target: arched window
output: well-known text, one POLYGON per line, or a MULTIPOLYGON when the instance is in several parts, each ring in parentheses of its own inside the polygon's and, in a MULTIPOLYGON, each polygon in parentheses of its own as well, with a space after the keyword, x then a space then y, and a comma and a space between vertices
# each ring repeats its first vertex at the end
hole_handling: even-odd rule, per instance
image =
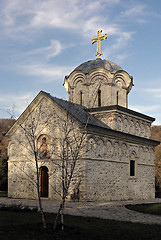
POLYGON ((83 103, 83 94, 81 90, 80 92, 80 105, 84 104, 83 103))
POLYGON ((130 158, 131 158, 129 163, 130 177, 136 177, 137 163, 137 158, 138 158, 136 153, 133 149, 130 153, 130 158))
POLYGON ((98 93, 98 107, 102 106, 101 105, 101 90, 99 88, 98 93))
POLYGON ((48 173, 48 168, 46 166, 42 166, 40 169, 40 196, 43 197, 48 197, 48 187, 49 183, 48 180, 49 182, 48 173))

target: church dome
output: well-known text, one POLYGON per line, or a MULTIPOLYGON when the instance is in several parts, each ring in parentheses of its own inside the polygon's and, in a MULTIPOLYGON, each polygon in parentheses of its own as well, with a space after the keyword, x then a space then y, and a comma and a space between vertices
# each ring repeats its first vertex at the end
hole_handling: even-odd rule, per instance
POLYGON ((99 58, 95 60, 90 60, 81 64, 77 67, 75 68, 73 72, 76 71, 81 71, 85 74, 87 74, 93 70, 98 68, 102 68, 107 70, 111 72, 111 73, 115 73, 120 70, 123 70, 120 66, 113 62, 108 60, 103 60, 99 58))
POLYGON ((64 82, 64 86, 69 95, 69 100, 74 103, 82 105, 88 108, 102 107, 114 105, 118 105, 127 108, 127 96, 131 89, 133 85, 133 81, 132 77, 117 64, 111 61, 107 60, 98 59, 90 60, 81 64, 72 71, 69 75, 65 77, 64 82))

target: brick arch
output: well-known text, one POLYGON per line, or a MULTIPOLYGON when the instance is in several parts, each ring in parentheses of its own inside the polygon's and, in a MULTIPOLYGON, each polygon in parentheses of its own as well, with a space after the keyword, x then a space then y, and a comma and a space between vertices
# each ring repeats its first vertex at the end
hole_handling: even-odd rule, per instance
POLYGON ((124 141, 121 145, 121 156, 124 160, 125 159, 127 158, 127 150, 128 148, 126 143, 124 141))
POLYGON ((134 160, 138 158, 138 153, 133 149, 131 149, 129 153, 129 155, 130 159, 134 159, 134 160))
POLYGON ((83 73, 79 72, 80 73, 75 73, 72 77, 70 81, 70 86, 71 88, 75 88, 76 87, 78 83, 84 84, 86 80, 85 75, 83 73))
POLYGON ((96 148, 96 143, 95 139, 91 136, 88 138, 88 142, 87 153, 91 156, 95 156, 96 148))
POLYGON ((90 73, 89 77, 90 83, 88 84, 93 84, 101 82, 99 83, 101 84, 108 84, 112 81, 111 80, 107 73, 103 71, 94 71, 90 73))
POLYGON ((123 78, 119 77, 115 77, 113 82, 119 87, 121 88, 125 88, 126 86, 126 84, 123 78))
POLYGON ((123 132, 124 132, 128 133, 129 131, 129 121, 128 117, 124 117, 123 120, 123 132))
POLYGON ((120 142, 116 140, 116 142, 115 140, 113 144, 114 150, 113 156, 115 157, 119 157, 120 155, 120 142))
POLYGON ((124 71, 120 71, 116 72, 113 79, 113 84, 114 82, 117 86, 119 81, 120 82, 122 86, 121 87, 125 89, 127 89, 128 93, 129 93, 133 85, 133 82, 132 77, 130 77, 128 73, 124 71))
POLYGON ((117 123, 116 127, 117 131, 122 131, 123 126, 122 125, 122 121, 123 123, 121 115, 119 115, 117 116, 116 125, 117 123))
POLYGON ((103 157, 104 151, 104 143, 103 139, 99 138, 98 137, 96 144, 96 153, 97 157, 103 157))
POLYGON ((111 140, 107 140, 105 144, 105 147, 104 152, 107 157, 108 159, 108 157, 112 157, 113 155, 113 144, 111 140))

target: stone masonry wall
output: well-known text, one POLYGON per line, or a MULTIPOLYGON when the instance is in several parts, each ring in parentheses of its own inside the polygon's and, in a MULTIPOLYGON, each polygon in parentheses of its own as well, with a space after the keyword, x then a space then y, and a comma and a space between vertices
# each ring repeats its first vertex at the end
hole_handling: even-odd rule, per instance
POLYGON ((107 112, 101 112, 91 113, 106 124, 114 130, 115 130, 127 133, 138 136, 146 138, 150 138, 151 136, 151 131, 150 126, 151 128, 151 122, 145 120, 135 116, 131 116, 130 114, 118 112, 119 111, 111 111, 107 112))
POLYGON ((74 103, 81 104, 87 108, 91 108, 98 107, 98 90, 102 91, 101 92, 100 99, 100 105, 102 106, 119 105, 127 108, 127 95, 130 90, 132 86, 132 80, 127 73, 123 71, 120 73, 112 73, 108 70, 101 68, 92 70, 87 75, 80 71, 74 71, 69 77, 69 78, 65 80, 65 87, 69 95, 69 100, 74 103))
MULTIPOLYGON (((34 161, 33 159, 33 162, 22 161, 16 162, 18 161, 10 161, 9 164, 9 175, 8 182, 9 180, 8 194, 9 197, 18 198, 20 198, 37 199, 36 176, 36 171, 34 161)), ((39 167, 44 166, 48 168, 49 184, 49 197, 47 198, 54 200, 60 200, 60 194, 62 193, 61 176, 61 170, 58 166, 61 162, 55 159, 53 160, 50 159, 50 161, 46 161, 45 163, 41 161, 39 163, 39 167)), ((67 199, 71 201, 71 196, 76 188, 79 188, 80 198, 80 200, 83 200, 85 195, 84 191, 85 187, 84 180, 84 172, 85 166, 83 162, 83 160, 77 162, 72 181, 71 185, 67 199)))
POLYGON ((95 138, 91 136, 88 141, 89 145, 88 153, 88 157, 86 161, 86 174, 87 172, 86 181, 86 196, 87 200, 94 200, 92 201, 103 200, 107 201, 114 200, 144 199, 155 198, 154 173, 154 150, 152 147, 135 144, 131 144, 127 142, 112 140, 111 139, 96 137, 95 138), (135 160, 135 176, 130 176, 130 160, 135 160), (92 149, 91 145, 93 145, 93 152, 92 149))
MULTIPOLYGON (((28 198, 33 199, 37 198, 36 177, 37 179, 36 170, 36 165, 34 156, 33 143, 31 138, 31 146, 28 141, 29 135, 25 136, 23 128, 24 129, 30 132, 33 123, 32 122, 33 118, 35 123, 38 121, 37 128, 35 134, 37 138, 36 146, 40 146, 42 142, 43 137, 46 137, 49 151, 49 157, 43 159, 39 158, 38 163, 39 171, 42 167, 46 167, 48 170, 48 198, 50 199, 59 200, 62 192, 61 171, 61 162, 60 158, 63 153, 62 151, 61 140, 63 141, 63 129, 61 128, 63 124, 63 119, 69 122, 69 129, 71 124, 70 119, 66 120, 64 113, 60 111, 60 109, 44 99, 40 102, 42 111, 38 114, 39 105, 31 111, 30 115, 24 119, 23 125, 19 125, 14 133, 10 138, 8 150, 9 159, 8 162, 8 196, 16 198, 28 198), (47 120, 51 118, 51 121, 47 120), (61 123, 60 118, 62 121, 61 123)), ((85 192, 85 164, 83 159, 79 159, 81 160, 77 161, 71 184, 69 191, 68 200, 71 200, 71 196, 76 188, 79 188, 79 194, 80 200, 83 200, 85 195, 84 190, 85 192)), ((79 136, 76 123, 72 122, 74 129, 70 133, 75 133, 77 137, 79 136)), ((70 160, 69 163, 68 169, 70 169, 70 160)), ((36 152, 39 153, 39 150, 36 152)))
MULTIPOLYGON (((69 191, 68 200, 70 200, 76 188, 79 188, 80 200, 99 201, 137 199, 143 199, 154 198, 154 160, 155 154, 152 146, 144 143, 141 138, 136 144, 136 141, 130 142, 127 140, 118 139, 93 133, 88 135, 86 150, 83 149, 81 155, 80 160, 77 162, 74 174, 69 191), (130 176, 130 160, 135 161, 135 176, 130 176)), ((60 199, 61 189, 61 175, 60 162, 61 146, 56 142, 63 136, 62 126, 64 117, 64 113, 60 111, 60 109, 44 99, 41 100, 41 106, 43 110, 41 114, 37 114, 37 108, 33 109, 32 113, 34 113, 34 122, 36 121, 36 117, 40 116, 37 132, 37 145, 45 136, 49 147, 49 157, 44 159, 39 159, 39 170, 42 166, 48 168, 49 186, 49 199, 60 199), (44 125, 47 121, 48 125, 44 125)), ((10 140, 8 152, 9 156, 8 165, 8 194, 10 197, 23 198, 36 198, 37 194, 35 185, 36 177, 36 171, 33 153, 30 148, 23 132, 23 128, 19 126, 11 137, 10 140)), ((29 117, 24 118, 23 124, 27 127, 28 131, 31 127, 31 112, 29 117)), ((72 126, 73 131, 75 131, 75 136, 79 137, 79 130, 78 126, 75 122, 72 126)))

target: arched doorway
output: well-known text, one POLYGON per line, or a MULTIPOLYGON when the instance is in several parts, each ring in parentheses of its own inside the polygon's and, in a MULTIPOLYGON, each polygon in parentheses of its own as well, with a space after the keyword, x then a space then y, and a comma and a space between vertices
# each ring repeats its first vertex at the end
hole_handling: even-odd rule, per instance
POLYGON ((40 169, 40 196, 43 197, 48 197, 48 168, 44 166, 43 165, 40 169))

